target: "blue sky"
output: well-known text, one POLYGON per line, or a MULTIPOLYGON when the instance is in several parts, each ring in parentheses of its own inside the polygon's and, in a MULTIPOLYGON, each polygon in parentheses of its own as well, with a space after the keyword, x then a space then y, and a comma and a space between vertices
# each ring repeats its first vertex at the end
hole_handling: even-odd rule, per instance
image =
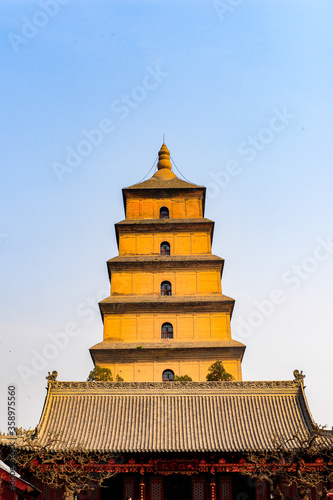
MULTIPOLYGON (((333 2, 239 0, 199 1, 15 0, 1 1, 1 138, 2 146, 0 238, 1 294, 1 398, 5 401, 7 384, 14 382, 18 388, 18 426, 34 427, 38 422, 45 394, 45 375, 56 368, 60 380, 85 380, 92 366, 88 348, 102 340, 102 323, 95 304, 109 293, 105 261, 117 254, 113 223, 123 219, 121 188, 139 182, 152 167, 164 135, 176 165, 188 180, 209 187, 205 215, 216 222, 213 252, 226 260, 222 284, 224 293, 237 299, 232 324, 233 336, 248 345, 242 367, 244 380, 291 379, 294 368, 305 371, 308 401, 316 422, 333 425, 333 400, 331 392, 332 332, 331 316, 333 255, 332 202, 333 111, 332 94, 333 2), (45 360, 43 349, 66 328, 74 333, 45 360), (25 379, 21 371, 28 369, 25 379)), ((0 413, 0 430, 6 430, 6 413, 0 413)))

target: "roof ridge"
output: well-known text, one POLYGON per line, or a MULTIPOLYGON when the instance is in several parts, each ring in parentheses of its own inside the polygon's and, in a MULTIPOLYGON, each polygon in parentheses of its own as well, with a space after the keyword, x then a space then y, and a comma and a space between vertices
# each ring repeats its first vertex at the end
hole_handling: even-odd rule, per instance
POLYGON ((56 380, 49 383, 52 389, 78 389, 82 388, 101 389, 120 389, 139 390, 143 389, 148 390, 158 389, 162 388, 167 390, 188 389, 186 390, 203 389, 207 390, 226 389, 277 389, 288 388, 297 389, 300 387, 300 383, 293 380, 284 381, 206 381, 196 382, 192 381, 180 382, 175 382, 171 381, 165 382, 128 382, 106 381, 96 381, 92 382, 84 381, 60 381, 56 380))

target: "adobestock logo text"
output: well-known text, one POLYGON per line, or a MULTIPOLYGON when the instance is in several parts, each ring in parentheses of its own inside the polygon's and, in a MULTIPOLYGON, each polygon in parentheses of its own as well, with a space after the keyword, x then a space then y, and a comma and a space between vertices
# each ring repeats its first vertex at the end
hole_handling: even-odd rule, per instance
POLYGON ((22 26, 19 34, 11 31, 8 35, 8 39, 15 53, 19 53, 21 47, 27 45, 31 39, 33 39, 40 31, 43 28, 47 25, 50 19, 55 17, 60 12, 60 7, 67 4, 70 0, 39 0, 38 4, 41 9, 36 11, 30 18, 24 17, 22 19, 22 26))

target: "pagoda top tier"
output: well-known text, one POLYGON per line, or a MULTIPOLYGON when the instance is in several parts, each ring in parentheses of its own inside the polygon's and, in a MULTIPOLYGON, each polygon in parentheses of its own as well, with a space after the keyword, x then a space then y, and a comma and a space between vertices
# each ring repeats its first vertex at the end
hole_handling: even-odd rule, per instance
POLYGON ((175 197, 197 197, 202 205, 202 215, 204 211, 206 188, 183 180, 177 177, 172 170, 172 165, 170 159, 170 152, 163 142, 158 154, 159 158, 157 166, 157 170, 151 178, 145 181, 133 185, 122 190, 124 203, 125 213, 127 213, 127 204, 129 199, 139 198, 143 199, 147 198, 151 199, 163 197, 168 200, 175 197))

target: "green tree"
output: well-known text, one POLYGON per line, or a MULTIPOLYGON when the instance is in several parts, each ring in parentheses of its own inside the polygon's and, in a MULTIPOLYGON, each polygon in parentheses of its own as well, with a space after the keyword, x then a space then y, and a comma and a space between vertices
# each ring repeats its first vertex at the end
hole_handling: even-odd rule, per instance
POLYGON ((208 369, 208 373, 206 377, 207 381, 228 381, 233 380, 233 376, 225 370, 221 361, 217 361, 211 365, 208 369))
POLYGON ((87 381, 113 381, 112 371, 108 368, 104 368, 98 365, 96 365, 94 369, 90 372, 87 381))
POLYGON ((192 378, 191 377, 187 375, 179 376, 175 375, 173 379, 173 381, 192 381, 192 378))

